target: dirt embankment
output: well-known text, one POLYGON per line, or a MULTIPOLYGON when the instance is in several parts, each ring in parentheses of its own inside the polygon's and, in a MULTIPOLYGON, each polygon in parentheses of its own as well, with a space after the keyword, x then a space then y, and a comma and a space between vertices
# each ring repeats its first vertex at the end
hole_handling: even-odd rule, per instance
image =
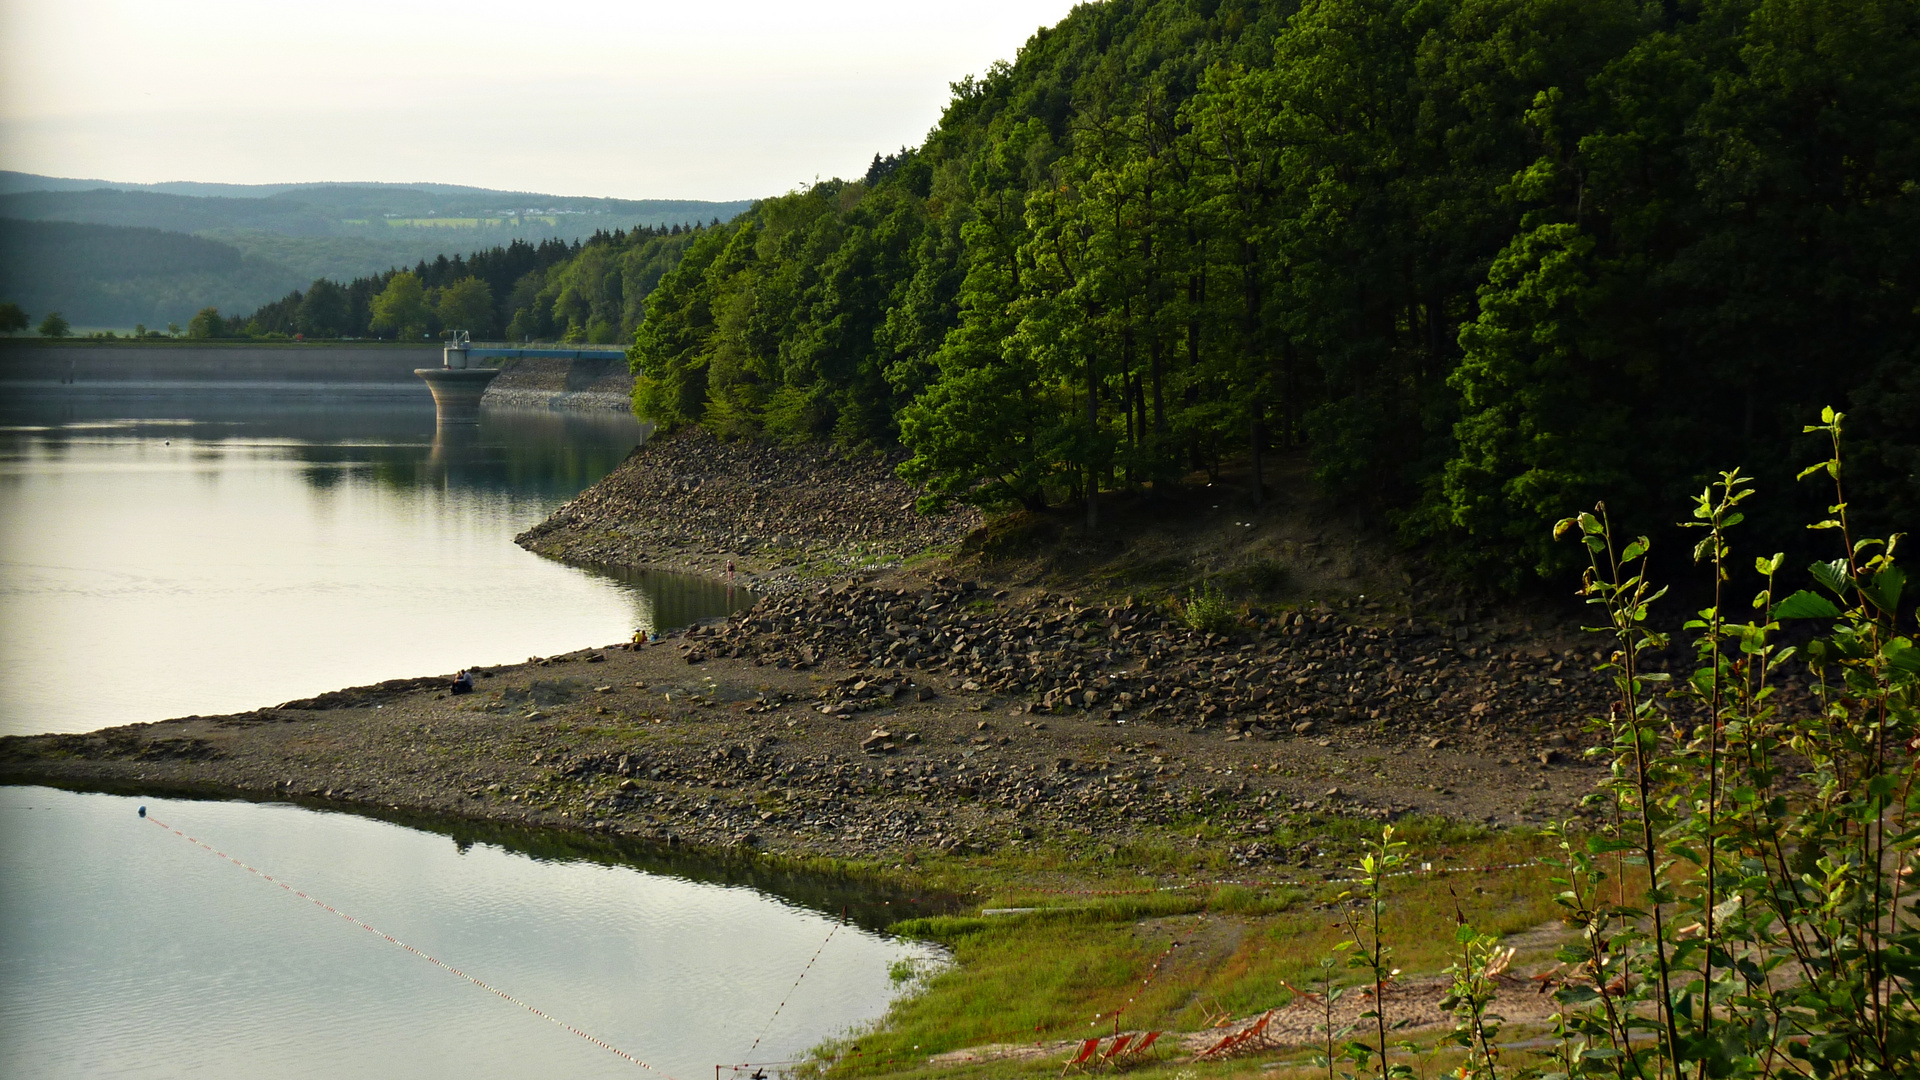
POLYGON ((524 548, 567 561, 716 574, 733 561, 747 586, 765 594, 799 582, 888 565, 931 548, 957 543, 981 523, 971 510, 928 518, 913 511, 916 490, 893 474, 900 457, 846 451, 827 446, 780 448, 759 444, 721 442, 700 428, 649 441, 608 476, 516 539, 524 548))

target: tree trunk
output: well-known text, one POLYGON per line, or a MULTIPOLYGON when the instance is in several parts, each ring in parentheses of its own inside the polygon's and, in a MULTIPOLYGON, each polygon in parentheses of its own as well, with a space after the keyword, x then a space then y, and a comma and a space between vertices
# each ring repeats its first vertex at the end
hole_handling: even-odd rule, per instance
POLYGON ((1264 438, 1263 419, 1264 407, 1255 407, 1250 424, 1250 438, 1252 485, 1252 499, 1254 507, 1258 508, 1263 505, 1263 459, 1262 454, 1264 438))
MULTIPOLYGON (((1098 377, 1094 354, 1090 350, 1085 359, 1086 385, 1086 396, 1085 411, 1090 454, 1098 435, 1098 377)), ((1090 458, 1085 463, 1087 528, 1090 533, 1098 527, 1098 472, 1095 461, 1090 458)))

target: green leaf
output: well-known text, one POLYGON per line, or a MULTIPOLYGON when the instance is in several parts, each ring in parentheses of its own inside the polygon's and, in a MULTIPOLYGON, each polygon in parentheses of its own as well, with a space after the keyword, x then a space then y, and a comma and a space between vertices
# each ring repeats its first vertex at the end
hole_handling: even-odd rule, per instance
POLYGON ((1896 612, 1906 578, 1905 572, 1896 567, 1886 567, 1861 586, 1861 593, 1883 612, 1891 614, 1896 612))
POLYGON ((1840 609, 1824 597, 1807 590, 1801 590, 1789 596, 1774 606, 1769 615, 1770 620, 1838 617, 1841 613, 1840 609))
POLYGON ((1845 559, 1837 559, 1830 562, 1815 562, 1808 569, 1817 582, 1838 596, 1845 598, 1852 585, 1847 563, 1845 559))
POLYGON ((1884 647, 1883 652, 1890 664, 1896 669, 1912 673, 1920 673, 1920 648, 1914 647, 1910 640, 1905 638, 1895 638, 1884 647))

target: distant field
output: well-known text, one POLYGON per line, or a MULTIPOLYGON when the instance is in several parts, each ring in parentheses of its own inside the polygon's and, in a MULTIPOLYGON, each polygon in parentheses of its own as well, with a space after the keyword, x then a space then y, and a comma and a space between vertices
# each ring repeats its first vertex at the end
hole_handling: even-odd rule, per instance
MULTIPOLYGON (((393 218, 385 219, 390 226, 398 227, 451 228, 516 227, 537 222, 552 226, 559 225, 559 216, 537 215, 529 216, 475 218, 440 217, 418 218, 393 218)), ((364 220, 354 221, 344 221, 343 224, 367 224, 364 220)))

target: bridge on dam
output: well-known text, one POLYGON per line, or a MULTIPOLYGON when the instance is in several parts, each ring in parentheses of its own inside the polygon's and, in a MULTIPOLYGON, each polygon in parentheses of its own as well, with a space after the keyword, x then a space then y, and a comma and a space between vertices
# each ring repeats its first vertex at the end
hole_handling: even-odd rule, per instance
POLYGON ((616 344, 517 343, 503 342, 463 342, 461 346, 469 360, 539 358, 564 359, 625 358, 628 346, 616 344))
POLYGON ((500 374, 499 361, 519 359, 561 359, 573 361, 585 359, 625 360, 626 346, 614 344, 472 342, 465 332, 456 332, 443 348, 443 367, 415 369, 414 374, 426 382, 434 398, 437 418, 442 422, 477 422, 480 402, 489 383, 500 374))

